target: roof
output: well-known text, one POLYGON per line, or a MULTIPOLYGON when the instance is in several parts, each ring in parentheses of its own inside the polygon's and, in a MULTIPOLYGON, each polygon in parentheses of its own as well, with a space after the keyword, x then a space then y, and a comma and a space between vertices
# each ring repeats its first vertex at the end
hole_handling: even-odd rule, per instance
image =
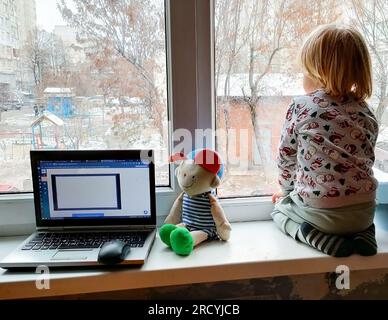
POLYGON ((34 121, 31 125, 31 127, 34 127, 40 123, 46 120, 58 126, 63 126, 64 124, 63 120, 57 116, 49 112, 45 112, 44 114, 34 121))
POLYGON ((48 87, 44 90, 44 94, 47 95, 64 96, 68 97, 69 96, 73 96, 73 90, 70 88, 64 88, 52 87, 48 87))
MULTIPOLYGON (((268 73, 259 81, 258 96, 287 96, 304 95, 305 93, 303 86, 303 74, 268 73)), ((242 97, 250 95, 249 78, 249 73, 243 74, 232 74, 230 78, 230 90, 228 95, 231 97, 242 97)), ((220 75, 218 85, 217 96, 224 96, 224 90, 226 75, 220 75)), ((255 75, 254 78, 255 80, 258 75, 255 75)))

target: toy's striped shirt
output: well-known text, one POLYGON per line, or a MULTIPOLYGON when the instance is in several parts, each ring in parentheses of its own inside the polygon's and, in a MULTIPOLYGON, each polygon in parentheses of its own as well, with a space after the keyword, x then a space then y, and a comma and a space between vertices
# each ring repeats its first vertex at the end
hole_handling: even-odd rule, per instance
POLYGON ((202 230, 209 229, 216 229, 215 223, 213 217, 211 213, 211 207, 209 198, 207 193, 191 197, 184 193, 183 201, 182 220, 189 228, 194 229, 202 230))

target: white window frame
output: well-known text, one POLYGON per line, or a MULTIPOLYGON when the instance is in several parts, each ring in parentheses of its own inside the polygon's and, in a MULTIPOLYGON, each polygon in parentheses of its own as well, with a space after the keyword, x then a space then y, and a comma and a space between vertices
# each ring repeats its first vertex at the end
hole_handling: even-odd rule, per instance
MULTIPOLYGON (((212 136, 206 143, 206 147, 215 148, 215 118, 214 61, 214 0, 166 0, 166 37, 168 80, 168 93, 169 131, 170 145, 173 146, 174 140, 173 133, 176 129, 183 128, 188 129, 194 135, 195 129, 211 130, 212 136)), ((0 236, 19 235, 26 234, 32 231, 35 226, 34 201, 32 193, 0 195, 0 236)), ((242 221, 267 220, 273 207, 269 197, 254 197, 250 198, 221 199, 221 204, 231 222, 242 221)), ((174 165, 170 165, 170 187, 158 187, 156 193, 158 224, 163 223, 164 217, 168 214, 172 204, 180 191, 174 175, 174 165)))
MULTIPOLYGON (((177 7, 173 8, 181 13, 177 15, 177 19, 181 20, 176 29, 183 33, 182 30, 188 28, 188 24, 194 28, 190 45, 195 52, 196 68, 195 73, 187 73, 185 68, 179 70, 189 76, 195 77, 194 85, 186 89, 190 90, 195 99, 191 104, 184 104, 187 99, 187 94, 180 95, 181 92, 187 92, 179 87, 173 86, 174 98, 174 112, 174 126, 177 128, 184 128, 188 129, 192 132, 196 129, 210 130, 213 134, 207 143, 206 147, 215 148, 215 133, 216 125, 214 75, 214 63, 215 59, 214 52, 214 24, 215 0, 170 0, 177 7), (196 121, 189 123, 180 120, 187 117, 187 110, 182 108, 178 108, 183 105, 190 105, 192 118, 196 121), (186 17, 190 15, 190 20, 186 17)), ((273 209, 273 205, 271 201, 270 197, 251 197, 247 198, 220 199, 221 204, 231 222, 263 220, 268 220, 273 209)), ((174 45, 172 52, 180 51, 182 56, 186 56, 187 60, 182 66, 190 65, 193 62, 187 57, 188 45, 181 45, 187 38, 187 34, 174 39, 174 45)), ((174 17, 174 9, 172 13, 174 17)))
MULTIPOLYGON (((174 129, 184 128, 189 130, 194 138, 196 128, 212 132, 212 137, 205 141, 205 147, 215 148, 215 134, 216 124, 215 113, 214 58, 214 0, 170 0, 170 17, 167 32, 170 37, 171 53, 170 65, 172 65, 172 86, 172 121, 174 129)), ((273 207, 270 197, 252 197, 248 198, 221 199, 221 204, 231 222, 263 220, 269 220, 273 207)), ((173 178, 174 184, 174 190, 178 190, 177 182, 173 178)), ((164 205, 171 207, 172 202, 165 202, 164 205)), ((162 209, 163 213, 168 211, 162 209)), ((178 137, 173 141, 178 141, 178 137)))

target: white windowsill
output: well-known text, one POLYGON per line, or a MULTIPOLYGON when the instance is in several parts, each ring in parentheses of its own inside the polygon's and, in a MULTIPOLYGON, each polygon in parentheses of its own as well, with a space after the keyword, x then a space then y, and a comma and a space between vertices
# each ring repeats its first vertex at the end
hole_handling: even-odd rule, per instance
MULTIPOLYGON (((143 267, 132 269, 122 269, 113 271, 101 270, 84 270, 52 271, 51 276, 51 289, 40 291, 35 288, 36 274, 32 272, 24 272, 12 273, 0 268, 0 299, 44 297, 85 293, 90 293, 188 284, 291 275, 335 272, 337 266, 343 264, 349 266, 351 271, 360 270, 388 268, 388 232, 381 229, 377 226, 377 238, 379 246, 379 254, 373 257, 362 257, 355 255, 349 258, 338 259, 329 257, 317 251, 302 244, 297 243, 279 231, 272 221, 252 222, 234 223, 231 241, 223 243, 215 241, 207 243, 195 249, 190 257, 179 257, 164 246, 157 237, 148 260, 143 267)), ((0 238, 0 259, 6 255, 22 241, 24 237, 0 238)))

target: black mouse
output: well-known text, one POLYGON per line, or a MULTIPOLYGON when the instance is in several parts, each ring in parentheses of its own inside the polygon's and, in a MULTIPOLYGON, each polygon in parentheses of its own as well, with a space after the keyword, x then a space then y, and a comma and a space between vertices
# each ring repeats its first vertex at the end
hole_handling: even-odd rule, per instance
POLYGON ((112 241, 106 242, 101 248, 98 255, 98 260, 100 263, 110 265, 117 264, 123 261, 126 257, 130 250, 130 245, 120 240, 114 240, 112 241))

